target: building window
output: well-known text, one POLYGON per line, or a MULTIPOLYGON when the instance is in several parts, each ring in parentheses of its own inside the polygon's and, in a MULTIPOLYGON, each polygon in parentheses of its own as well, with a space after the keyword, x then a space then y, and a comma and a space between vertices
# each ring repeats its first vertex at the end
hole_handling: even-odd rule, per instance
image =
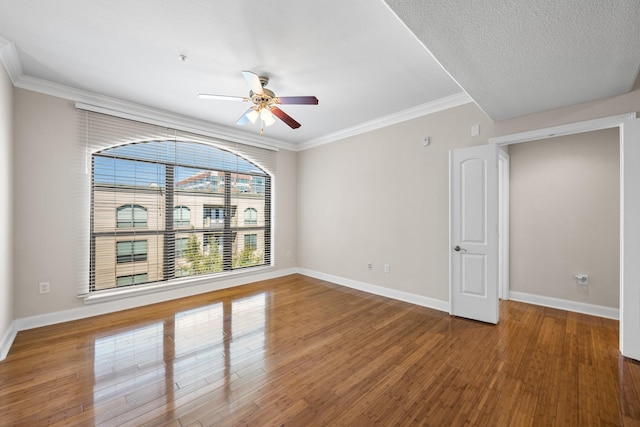
POLYGON ((148 273, 141 273, 143 274, 138 274, 121 276, 117 277, 116 284, 117 287, 127 286, 145 283, 149 282, 148 281, 148 273))
POLYGON ((220 228, 224 227, 224 206, 211 206, 205 205, 203 208, 203 220, 205 228, 220 228))
POLYGON ((147 209, 139 205, 127 204, 128 205, 123 205, 117 208, 116 216, 117 224, 117 228, 147 228, 147 209))
POLYGON ((190 209, 185 206, 176 206, 173 211, 173 219, 174 227, 189 227, 191 222, 190 215, 190 209))
POLYGON ((257 224, 257 210, 254 208, 247 208, 244 212, 244 219, 245 225, 253 225, 257 224))
POLYGON ((232 152, 208 144, 183 140, 156 140, 114 146, 94 152, 92 156, 92 205, 90 245, 90 291, 153 282, 170 282, 174 279, 209 274, 227 273, 239 268, 271 265, 271 176, 261 168, 232 152), (244 246, 235 239, 244 224, 249 224, 253 234, 244 246), (145 274, 125 275, 131 267, 125 264, 146 261, 145 274), (257 211, 261 212, 260 225, 257 221, 257 211), (260 194, 253 192, 257 184, 260 194))
POLYGON ((238 178, 236 182, 236 188, 238 192, 247 193, 250 191, 250 186, 249 179, 248 177, 246 178, 238 178))
POLYGON ((185 255, 187 246, 188 238, 176 238, 175 249, 175 257, 178 258, 183 258, 185 255))
POLYGON ((244 237, 244 248, 248 248, 254 250, 258 249, 257 248, 257 234, 246 234, 244 237))
POLYGON ((140 240, 136 241, 121 241, 116 244, 117 263, 121 263, 143 261, 147 261, 147 246, 148 248, 147 240, 140 240))
POLYGON ((255 177, 251 177, 251 182, 252 192, 255 194, 264 194, 265 190, 265 181, 263 177, 257 177, 253 176, 255 177))
POLYGON ((224 249, 224 239, 223 235, 215 234, 204 234, 203 239, 203 248, 205 255, 208 255, 217 252, 222 253, 224 249))

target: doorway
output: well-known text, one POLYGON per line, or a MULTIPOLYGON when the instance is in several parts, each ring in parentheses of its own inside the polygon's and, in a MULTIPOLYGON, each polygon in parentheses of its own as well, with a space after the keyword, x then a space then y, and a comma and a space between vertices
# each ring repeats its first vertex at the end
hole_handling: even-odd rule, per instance
MULTIPOLYGON (((640 359, 640 308, 633 305, 634 300, 640 293, 640 267, 636 266, 637 262, 632 262, 633 257, 640 257, 639 238, 636 233, 640 226, 638 219, 640 215, 640 185, 635 184, 640 178, 631 166, 635 162, 640 161, 640 120, 635 120, 636 113, 627 114, 515 134, 490 139, 490 143, 496 144, 500 147, 524 142, 535 141, 557 136, 575 134, 616 127, 620 128, 620 200, 620 348, 623 355, 636 359, 640 359), (625 187, 625 177, 627 182, 625 187), (627 140, 625 145, 625 136, 627 140)), ((503 258, 502 263, 508 264, 508 260, 503 258)))

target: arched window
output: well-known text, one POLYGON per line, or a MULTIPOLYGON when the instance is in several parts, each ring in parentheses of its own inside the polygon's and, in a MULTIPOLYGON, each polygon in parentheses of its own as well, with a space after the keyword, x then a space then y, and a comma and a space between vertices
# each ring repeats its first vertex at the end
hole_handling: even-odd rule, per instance
POLYGON ((271 176, 257 165, 230 151, 208 144, 177 139, 163 140, 156 139, 117 146, 94 152, 92 156, 92 197, 90 273, 90 291, 154 282, 170 282, 174 279, 206 274, 227 273, 239 268, 243 269, 271 264, 271 176), (243 251, 242 241, 238 242, 238 226, 251 225, 252 238, 245 246, 252 249, 243 251), (210 235, 218 236, 216 250, 212 250, 210 235), (235 216, 240 206, 244 211, 244 222, 235 216), (265 214, 259 225, 257 219, 258 210, 265 214), (241 190, 229 183, 243 183, 241 190))
POLYGON ((147 228, 147 209, 139 205, 127 204, 128 205, 123 205, 117 208, 116 216, 117 224, 117 228, 147 228))
POLYGON ((257 224, 257 210, 253 208, 247 208, 244 212, 244 221, 245 225, 253 225, 257 224))
POLYGON ((183 206, 176 206, 173 211, 173 221, 174 227, 189 227, 191 222, 190 217, 190 211, 189 207, 183 206))

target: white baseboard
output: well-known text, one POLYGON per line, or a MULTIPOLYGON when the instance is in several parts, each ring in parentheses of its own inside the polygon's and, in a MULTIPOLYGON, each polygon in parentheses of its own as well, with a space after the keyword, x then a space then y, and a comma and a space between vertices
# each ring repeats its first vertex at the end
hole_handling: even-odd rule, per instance
MULTIPOLYGON (((177 289, 173 292, 163 292, 129 300, 107 301, 103 303, 97 303, 73 309, 16 319, 11 324, 0 340, 0 361, 5 359, 16 336, 19 331, 81 319, 123 310, 195 295, 285 276, 297 273, 369 293, 445 312, 449 312, 449 302, 384 287, 302 268, 290 268, 252 276, 247 276, 234 280, 177 289)), ((619 309, 536 295, 514 291, 509 291, 511 300, 607 318, 619 320, 619 309)))
POLYGON ((530 294, 516 291, 510 291, 509 294, 511 300, 528 303, 541 306, 559 309, 586 314, 601 317, 612 319, 619 320, 619 309, 589 304, 567 300, 530 294))
POLYGON ((449 312, 449 305, 448 301, 439 300, 415 294, 366 283, 327 274, 302 268, 298 268, 298 273, 304 275, 322 280, 328 281, 339 285, 355 289, 369 293, 433 309, 446 312, 449 312))
MULTIPOLYGON (((298 273, 304 275, 331 282, 340 285, 370 293, 446 312, 449 312, 449 302, 426 297, 406 292, 396 290, 353 280, 302 268, 297 268, 298 273)), ((619 310, 614 308, 607 307, 548 297, 514 291, 509 291, 509 295, 511 300, 542 306, 607 318, 617 320, 619 320, 619 310)))
POLYGON ((4 360, 7 356, 9 352, 10 348, 13 343, 18 332, 16 328, 15 321, 13 321, 9 326, 9 327, 0 340, 0 361, 4 360))
POLYGON ((251 283, 285 276, 297 273, 297 269, 291 267, 290 269, 276 270, 270 272, 253 275, 247 275, 223 281, 216 281, 200 284, 190 287, 182 287, 153 294, 147 294, 127 299, 109 300, 101 303, 97 302, 77 308, 61 311, 15 319, 13 323, 15 332, 81 319, 167 301, 228 288, 245 285, 251 283))

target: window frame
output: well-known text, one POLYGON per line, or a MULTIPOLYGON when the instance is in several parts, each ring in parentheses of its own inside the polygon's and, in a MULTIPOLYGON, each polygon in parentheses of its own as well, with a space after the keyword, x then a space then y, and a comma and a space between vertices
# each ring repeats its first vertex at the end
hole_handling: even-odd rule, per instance
POLYGON ((116 241, 116 266, 119 264, 139 262, 147 261, 148 257, 148 240, 132 240, 116 241), (130 250, 124 255, 120 255, 120 246, 124 246, 126 244, 130 244, 131 246, 130 250), (136 245, 136 243, 144 243, 144 252, 136 252, 136 246, 143 246, 141 245, 136 245))
POLYGON ((258 213, 257 209, 253 208, 254 207, 250 207, 245 209, 244 214, 244 224, 247 225, 257 225, 258 213), (249 219, 247 219, 247 217, 249 212, 249 219))
POLYGON ((257 250, 257 233, 246 233, 248 234, 244 234, 244 248, 249 248, 253 250, 257 250), (249 244, 247 244, 248 239, 249 240, 249 244))
POLYGON ((178 205, 173 208, 173 227, 176 228, 190 227, 191 223, 191 209, 187 206, 182 205, 178 205), (184 220, 184 214, 185 210, 188 214, 188 219, 184 220), (179 212, 180 219, 176 219, 176 213, 179 212))
POLYGON ((146 281, 140 281, 136 283, 136 277, 140 278, 144 275, 148 280, 148 273, 136 273, 138 274, 134 274, 126 275, 116 276, 116 282, 115 280, 116 285, 113 289, 121 288, 125 287, 134 286, 140 284, 149 283, 146 281), (132 283, 124 284, 118 284, 119 279, 123 279, 124 278, 130 278, 132 279, 132 283))
POLYGON ((116 208, 116 228, 148 228, 148 213, 147 208, 141 205, 131 203, 122 205, 116 208), (119 218, 121 212, 126 212, 130 209, 130 220, 126 221, 120 221, 119 218), (136 212, 144 212, 144 221, 136 221, 136 212), (137 225, 138 223, 142 223, 142 225, 137 225), (126 224, 121 226, 121 223, 126 224))
MULTIPOLYGON (((268 267, 273 266, 273 258, 271 254, 271 245, 272 225, 270 214, 273 201, 271 191, 272 175, 249 160, 245 158, 250 163, 261 173, 235 170, 205 169, 217 172, 217 188, 224 192, 225 206, 224 231, 222 240, 224 248, 224 267, 222 273, 228 273, 239 269, 234 265, 235 251, 235 237, 242 227, 236 224, 232 227, 229 222, 231 215, 236 215, 238 206, 230 204, 230 198, 242 197, 242 193, 236 195, 232 185, 224 185, 228 183, 233 183, 238 176, 258 176, 259 187, 266 189, 259 194, 265 205, 265 213, 268 217, 259 228, 263 230, 264 242, 264 249, 261 262, 250 267, 268 267)), ((201 279, 202 275, 196 274, 185 276, 179 276, 175 274, 177 267, 176 261, 175 244, 176 235, 182 232, 179 225, 173 225, 174 220, 173 216, 168 214, 168 203, 165 211, 164 222, 166 228, 161 231, 150 229, 149 216, 146 207, 132 203, 126 203, 116 208, 116 220, 115 235, 133 233, 140 236, 161 234, 165 236, 163 247, 164 254, 159 255, 164 259, 162 266, 162 275, 159 279, 145 282, 150 285, 165 283, 170 283, 176 279, 193 281, 201 279), (130 208, 131 221, 117 221, 118 208, 122 211, 130 208), (145 221, 136 220, 136 213, 145 212, 145 221)), ((116 156, 105 154, 104 152, 122 145, 104 148, 91 154, 91 241, 89 293, 96 291, 96 263, 95 240, 98 233, 94 230, 94 193, 98 184, 95 180, 95 157, 106 157, 121 158, 116 156)), ((133 159, 137 161, 161 164, 164 168, 193 167, 193 165, 182 165, 178 163, 167 163, 145 159, 133 159)), ((167 188, 162 187, 168 194, 174 192, 176 183, 172 182, 167 188)), ((210 146, 214 149, 227 151, 238 157, 243 157, 239 154, 216 146, 210 146)), ((99 288, 106 290, 118 288, 117 279, 111 287, 99 288)), ((209 229, 195 230, 195 232, 205 233, 212 231, 209 229)), ((190 219, 193 220, 193 209, 189 209, 190 213, 190 219)), ((140 144, 148 141, 139 141, 131 144, 140 144)), ((115 266, 126 263, 116 261, 115 266)), ((173 176, 173 170, 165 176, 173 176)), ((130 285, 137 285, 142 283, 135 282, 130 285)), ((145 191, 159 190, 151 188, 145 191)), ((176 208, 184 206, 180 203, 176 208)), ((249 189, 254 188, 251 183, 249 189)), ((107 187, 109 184, 100 184, 107 187)), ((175 211, 171 208, 171 214, 175 211)))

